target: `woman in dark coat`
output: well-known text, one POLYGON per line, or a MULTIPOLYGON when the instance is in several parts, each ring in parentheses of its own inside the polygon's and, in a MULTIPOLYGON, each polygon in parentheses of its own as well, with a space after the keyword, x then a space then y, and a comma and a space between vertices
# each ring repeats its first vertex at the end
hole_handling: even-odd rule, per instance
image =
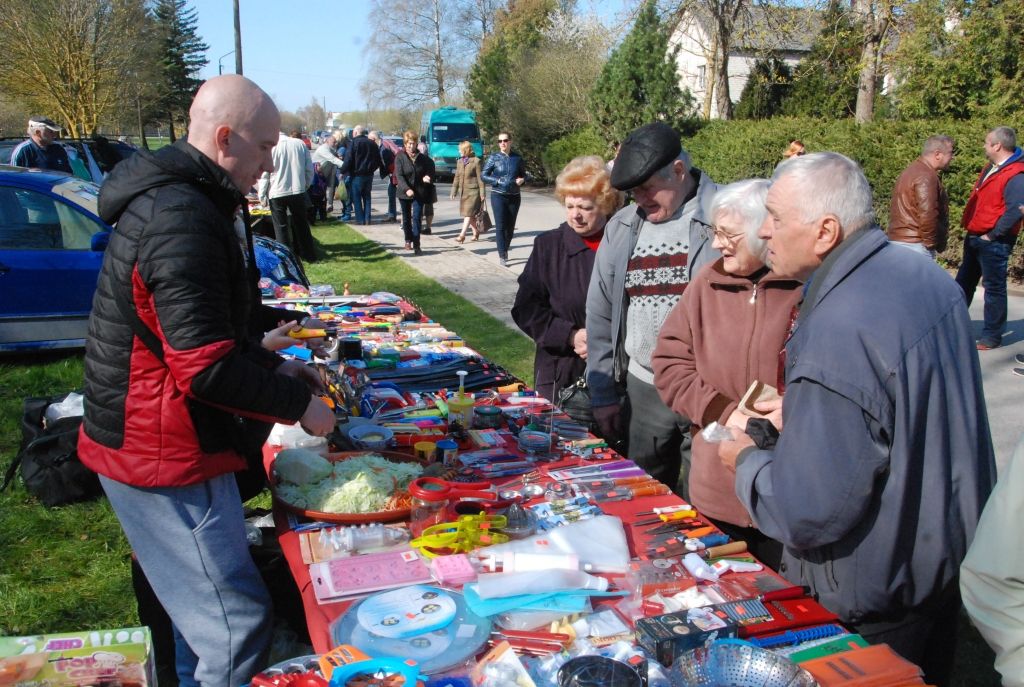
POLYGON ((596 252, 601 241, 606 221, 621 205, 621 196, 611 185, 604 161, 599 156, 585 156, 571 160, 557 177, 555 193, 566 209, 566 221, 556 229, 546 232, 535 239, 533 251, 519 280, 519 289, 511 313, 518 326, 536 342, 535 371, 535 388, 542 395, 556 401, 559 390, 575 382, 585 372, 587 351, 586 328, 586 297, 596 252))
POLYGON ((436 200, 436 191, 433 181, 435 174, 435 165, 429 156, 419 152, 417 136, 413 131, 406 131, 403 135, 404 150, 398 153, 395 160, 395 172, 398 196, 402 209, 402 223, 405 240, 405 248, 414 250, 416 255, 421 255, 420 240, 424 206, 436 200))

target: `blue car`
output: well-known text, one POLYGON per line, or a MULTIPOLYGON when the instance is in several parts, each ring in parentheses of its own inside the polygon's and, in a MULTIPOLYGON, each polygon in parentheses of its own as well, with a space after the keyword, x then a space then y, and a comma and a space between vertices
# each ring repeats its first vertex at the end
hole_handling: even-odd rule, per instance
MULTIPOLYGON (((105 249, 112 229, 99 218, 97 207, 99 187, 94 183, 60 173, 0 165, 0 353, 84 347, 88 320, 105 249)), ((285 245, 263 237, 254 237, 262 274, 279 284, 296 283, 309 284, 299 262, 285 245)))
POLYGON ((20 351, 83 346, 98 274, 111 229, 97 215, 98 186, 91 182, 59 173, 0 165, 0 351, 20 351))

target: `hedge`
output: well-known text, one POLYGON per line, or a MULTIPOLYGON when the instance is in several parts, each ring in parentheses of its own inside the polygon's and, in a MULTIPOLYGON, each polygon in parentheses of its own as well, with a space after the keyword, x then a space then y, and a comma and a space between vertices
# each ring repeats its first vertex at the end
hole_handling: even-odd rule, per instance
POLYGON ((569 161, 576 157, 587 155, 597 155, 605 159, 609 158, 611 151, 608 143, 592 127, 587 127, 551 142, 546 147, 542 156, 543 165, 548 179, 553 181, 569 161))
MULTIPOLYGON (((942 178, 950 199, 950 231, 948 247, 939 258, 951 267, 958 267, 962 252, 963 231, 959 224, 971 188, 984 164, 983 143, 988 130, 1005 122, 946 120, 879 121, 863 125, 856 125, 852 119, 775 118, 761 121, 711 121, 702 123, 692 136, 684 137, 683 145, 691 154, 695 165, 721 184, 746 178, 770 176, 788 142, 794 138, 801 139, 809 152, 831 150, 847 155, 861 164, 874 192, 876 217, 883 227, 887 224, 892 190, 901 171, 920 154, 921 145, 928 136, 939 134, 949 135, 957 141, 957 154, 942 178)), ((608 155, 607 144, 593 130, 585 129, 552 142, 545 148, 544 163, 552 179, 567 161, 578 155, 591 154, 608 155)), ((1024 281, 1024 251, 1016 250, 1010 261, 1009 276, 1016 281, 1024 281)))
MULTIPOLYGON (((883 228, 887 224, 891 196, 896 180, 905 167, 919 155, 922 143, 930 135, 943 134, 953 137, 957 144, 957 153, 942 179, 950 198, 950 231, 947 249, 939 258, 949 266, 958 267, 962 253, 963 231, 960 227, 960 220, 971 189, 985 162, 983 144, 987 130, 1004 122, 941 120, 880 121, 858 126, 851 120, 831 120, 800 118, 775 118, 761 121, 713 121, 705 123, 696 134, 683 142, 697 167, 706 172, 717 182, 726 183, 746 178, 770 176, 788 142, 794 138, 801 139, 809 152, 829 150, 839 152, 855 160, 862 166, 874 193, 876 217, 883 228)), ((1010 261, 1009 276, 1016 281, 1024 281, 1024 252, 1016 250, 1010 261)))

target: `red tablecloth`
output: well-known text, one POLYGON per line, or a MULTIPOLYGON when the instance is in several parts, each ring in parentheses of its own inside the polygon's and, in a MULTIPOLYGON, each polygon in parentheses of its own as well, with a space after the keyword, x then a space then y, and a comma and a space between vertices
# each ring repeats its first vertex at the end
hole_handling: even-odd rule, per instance
MULTIPOLYGON (((337 602, 324 605, 319 604, 315 596, 307 564, 303 562, 299 541, 299 534, 290 529, 286 510, 275 506, 274 516, 279 542, 302 598, 309 634, 316 653, 324 653, 333 648, 329 630, 330 623, 345 612, 352 602, 348 601, 337 602)), ((634 500, 614 502, 602 504, 602 510, 607 514, 617 516, 627 525, 645 518, 636 514, 657 507, 679 504, 681 500, 673 494, 642 497, 634 500)), ((264 458, 268 471, 274 455, 274 450, 265 445, 264 458)), ((631 528, 627 527, 626 531, 632 555, 636 553, 631 528)), ((579 463, 575 460, 552 464, 552 467, 574 465, 579 463)))

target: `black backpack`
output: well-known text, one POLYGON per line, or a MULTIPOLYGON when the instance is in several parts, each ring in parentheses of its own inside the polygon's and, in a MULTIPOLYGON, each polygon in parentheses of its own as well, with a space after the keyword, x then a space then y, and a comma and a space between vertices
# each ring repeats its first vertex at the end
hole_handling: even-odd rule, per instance
POLYGON ((47 406, 65 399, 65 395, 46 398, 27 398, 24 402, 22 423, 22 440, 19 452, 8 468, 0 492, 7 488, 20 466, 23 481, 27 491, 47 506, 56 506, 95 498, 103 493, 97 475, 82 464, 77 457, 78 432, 83 418, 79 416, 63 417, 43 427, 43 419, 47 406))

